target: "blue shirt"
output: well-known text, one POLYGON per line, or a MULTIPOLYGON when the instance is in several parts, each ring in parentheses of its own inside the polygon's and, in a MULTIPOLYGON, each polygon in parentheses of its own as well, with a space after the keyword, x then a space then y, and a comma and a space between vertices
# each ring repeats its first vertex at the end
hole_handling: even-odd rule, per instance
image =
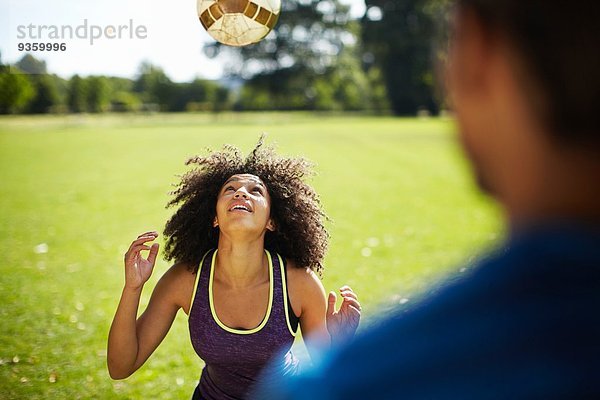
POLYGON ((560 226, 531 229, 513 236, 506 246, 479 263, 466 277, 442 288, 435 294, 407 312, 400 312, 357 338, 352 344, 332 352, 316 367, 295 378, 287 379, 275 388, 259 390, 257 398, 290 399, 435 399, 600 398, 600 229, 560 226))

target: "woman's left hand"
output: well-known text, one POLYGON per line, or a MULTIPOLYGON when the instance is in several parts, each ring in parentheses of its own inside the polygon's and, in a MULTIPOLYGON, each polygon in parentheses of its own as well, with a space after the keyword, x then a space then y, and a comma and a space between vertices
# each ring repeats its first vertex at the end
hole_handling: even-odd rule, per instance
POLYGON ((340 291, 343 301, 338 311, 335 310, 336 300, 337 297, 334 291, 329 292, 326 320, 327 324, 327 329, 331 338, 332 344, 336 344, 352 338, 357 330, 359 324, 361 313, 361 306, 358 300, 357 296, 349 286, 343 286, 340 291))

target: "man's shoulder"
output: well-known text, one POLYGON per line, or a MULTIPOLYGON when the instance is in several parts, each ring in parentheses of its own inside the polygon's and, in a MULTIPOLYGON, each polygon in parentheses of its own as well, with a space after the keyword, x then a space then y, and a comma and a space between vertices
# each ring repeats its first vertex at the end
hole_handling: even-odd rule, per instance
POLYGON ((400 331, 402 335, 416 334, 421 335, 432 334, 436 331, 452 331, 462 324, 492 326, 509 322, 523 313, 528 314, 537 309, 550 308, 561 303, 579 302, 582 309, 596 306, 586 302, 594 297, 600 300, 600 232, 564 229, 556 231, 544 230, 517 239, 481 258, 479 262, 459 275, 451 277, 442 283, 416 305, 405 311, 400 310, 360 338, 355 346, 361 346, 361 339, 366 344, 370 339, 395 331, 400 331), (438 327, 434 330, 425 329, 431 324, 438 327))
MULTIPOLYGON (((596 342, 600 334, 600 314, 594 309, 600 302, 600 253, 592 236, 576 232, 554 232, 544 231, 513 241, 484 259, 463 277, 443 285, 417 305, 405 311, 399 310, 393 315, 365 332, 351 345, 334 353, 323 367, 327 382, 341 392, 350 395, 380 393, 379 398, 393 398, 397 395, 406 398, 446 398, 470 393, 476 397, 494 390, 499 398, 508 397, 531 390, 531 396, 553 393, 572 393, 578 382, 585 390, 585 374, 600 367, 600 350, 596 342)), ((596 383, 590 390, 600 390, 596 383)))

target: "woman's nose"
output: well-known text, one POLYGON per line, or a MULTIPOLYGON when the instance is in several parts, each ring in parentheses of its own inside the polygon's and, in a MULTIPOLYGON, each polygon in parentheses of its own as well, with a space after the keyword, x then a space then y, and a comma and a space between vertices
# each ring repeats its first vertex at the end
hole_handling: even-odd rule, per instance
POLYGON ((234 198, 244 197, 242 198, 247 198, 247 194, 244 190, 240 189, 237 190, 234 196, 234 198))

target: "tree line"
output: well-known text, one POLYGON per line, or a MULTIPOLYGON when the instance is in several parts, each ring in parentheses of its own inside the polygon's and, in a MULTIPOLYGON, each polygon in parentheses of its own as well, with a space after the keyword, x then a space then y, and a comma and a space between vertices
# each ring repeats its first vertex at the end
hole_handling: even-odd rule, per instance
POLYGON ((414 114, 420 111, 435 113, 445 105, 435 85, 435 66, 443 56, 443 38, 439 37, 437 28, 448 16, 447 0, 365 0, 366 11, 363 17, 355 20, 350 15, 350 8, 336 0, 287 0, 282 3, 280 20, 270 35, 259 43, 241 48, 233 48, 214 43, 203 46, 208 57, 222 57, 227 60, 226 81, 195 80, 183 83, 173 82, 160 67, 147 63, 141 63, 136 77, 130 79, 100 76, 61 78, 47 72, 45 63, 27 54, 13 66, 0 66, 0 113, 15 113, 143 111, 306 110, 339 111, 367 111, 377 113, 414 114))
POLYGON ((132 79, 115 77, 97 76, 82 77, 75 75, 68 80, 47 72, 45 62, 37 59, 27 53, 15 65, 7 66, 0 65, 0 113, 76 113, 89 112, 87 113, 142 111, 219 111, 233 108, 230 90, 214 81, 198 79, 184 83, 173 82, 160 67, 145 63, 140 65, 137 77, 132 79))

